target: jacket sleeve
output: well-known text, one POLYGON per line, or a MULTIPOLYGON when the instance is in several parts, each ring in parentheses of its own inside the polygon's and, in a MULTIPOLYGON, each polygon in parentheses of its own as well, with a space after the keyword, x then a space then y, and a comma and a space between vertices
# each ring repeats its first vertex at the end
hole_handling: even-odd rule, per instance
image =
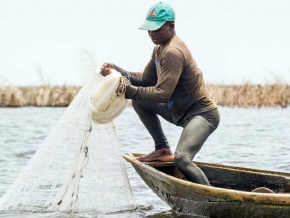
MULTIPOLYGON (((160 63, 155 63, 157 69, 158 67, 158 71, 157 84, 146 87, 140 87, 142 86, 137 87, 133 84, 127 87, 126 94, 125 93, 126 98, 129 98, 144 101, 150 101, 160 103, 165 103, 169 101, 172 94, 179 80, 181 74, 183 70, 185 63, 185 59, 183 54, 178 48, 174 47, 169 47, 163 54, 160 60, 160 63)), ((147 71, 145 70, 144 74, 147 71)), ((157 72, 156 75, 157 77, 157 72)))
POLYGON ((156 69, 155 65, 153 60, 151 59, 146 66, 143 72, 144 73, 138 72, 129 72, 121 68, 114 64, 113 65, 115 70, 116 70, 122 74, 122 75, 127 77, 130 81, 132 85, 137 86, 147 87, 148 86, 155 85, 157 80, 156 69))

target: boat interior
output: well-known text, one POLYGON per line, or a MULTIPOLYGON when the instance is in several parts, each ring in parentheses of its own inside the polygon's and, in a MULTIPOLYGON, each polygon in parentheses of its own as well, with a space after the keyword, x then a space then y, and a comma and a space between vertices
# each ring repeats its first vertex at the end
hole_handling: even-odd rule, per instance
MULTIPOLYGON (((230 166, 198 162, 193 162, 201 168, 208 178, 211 185, 217 187, 242 191, 270 193, 290 193, 290 174, 288 173, 268 171, 248 168, 230 166)), ((185 176, 175 167, 173 162, 151 162, 146 164, 162 172, 180 179, 187 180, 185 176)))

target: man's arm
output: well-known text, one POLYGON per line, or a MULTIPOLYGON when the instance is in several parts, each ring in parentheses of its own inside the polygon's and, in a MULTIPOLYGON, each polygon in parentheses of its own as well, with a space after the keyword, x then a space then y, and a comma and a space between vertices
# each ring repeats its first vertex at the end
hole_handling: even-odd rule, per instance
POLYGON ((151 59, 146 66, 143 73, 137 72, 129 72, 125 70, 114 64, 113 63, 113 68, 122 74, 122 75, 127 77, 130 81, 132 85, 139 87, 139 86, 144 87, 155 85, 157 81, 156 68, 153 60, 151 59))
MULTIPOLYGON (((127 86, 125 95, 127 99, 128 98, 145 101, 149 101, 161 103, 165 103, 169 101, 172 94, 178 82, 184 66, 185 59, 181 51, 176 48, 169 48, 164 54, 160 62, 158 67, 160 67, 157 82, 148 87, 137 87, 132 84, 132 85, 127 86)), ((155 65, 153 61, 154 67, 155 65)))

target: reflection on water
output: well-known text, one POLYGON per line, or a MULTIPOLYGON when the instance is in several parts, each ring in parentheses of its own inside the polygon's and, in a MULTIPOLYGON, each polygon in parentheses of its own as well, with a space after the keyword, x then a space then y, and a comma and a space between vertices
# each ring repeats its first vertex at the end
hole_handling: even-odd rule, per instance
MULTIPOLYGON (((220 126, 210 137, 194 160, 200 161, 232 165, 280 171, 290 171, 290 108, 285 109, 275 108, 263 108, 259 109, 253 108, 220 108, 221 118, 220 126)), ((26 107, 24 108, 0 108, 0 144, 1 148, 0 157, 0 196, 2 196, 15 179, 18 174, 29 160, 65 110, 65 108, 44 108, 26 107)), ((101 215, 81 214, 62 214, 58 213, 40 214, 30 214, 0 213, 0 217, 107 217, 111 218, 120 217, 149 217, 153 218, 174 217, 190 217, 183 215, 177 214, 173 211, 150 190, 136 172, 131 165, 125 162, 129 178, 137 205, 137 210, 122 214, 101 215)), ((126 152, 146 153, 151 152, 154 148, 152 140, 132 108, 128 108, 114 121, 116 126, 122 152, 126 152)), ((162 120, 164 131, 170 143, 174 151, 183 128, 177 127, 162 120)))

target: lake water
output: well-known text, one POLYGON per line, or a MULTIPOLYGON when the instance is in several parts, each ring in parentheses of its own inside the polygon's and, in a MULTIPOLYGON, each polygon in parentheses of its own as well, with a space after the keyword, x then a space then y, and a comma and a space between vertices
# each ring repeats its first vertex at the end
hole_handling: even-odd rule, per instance
MULTIPOLYGON (((209 138, 194 160, 215 163, 271 170, 290 172, 290 108, 283 109, 277 108, 238 108, 220 107, 221 119, 220 126, 209 138)), ((0 108, 0 196, 2 196, 9 187, 37 149, 44 139, 54 126, 66 108, 47 108, 25 107, 23 108, 0 108)), ((0 217, 104 217, 108 218, 117 217, 152 217, 156 218, 167 217, 191 217, 177 214, 173 211, 149 189, 130 164, 125 163, 129 178, 137 205, 137 209, 129 213, 114 215, 78 214, 50 213, 34 214, 0 213, 0 217)), ((152 140, 132 108, 128 107, 115 121, 115 124, 122 152, 150 153, 154 148, 152 140)), ((178 141, 182 128, 177 127, 162 120, 164 131, 171 145, 172 150, 174 150, 178 141)))

